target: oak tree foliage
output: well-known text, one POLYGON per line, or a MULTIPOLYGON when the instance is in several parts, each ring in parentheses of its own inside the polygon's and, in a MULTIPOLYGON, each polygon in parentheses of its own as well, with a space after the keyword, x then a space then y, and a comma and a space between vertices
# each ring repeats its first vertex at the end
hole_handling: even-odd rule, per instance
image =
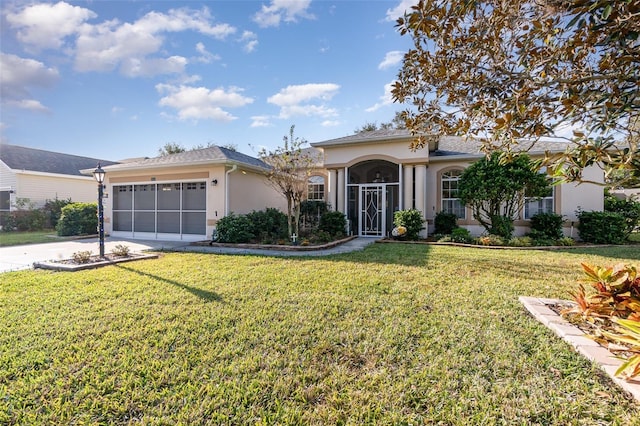
MULTIPOLYGON (((522 150, 523 140, 529 150, 543 137, 562 136, 573 143, 563 155, 547 154, 546 161, 550 171, 568 181, 581 181, 583 168, 596 164, 604 169, 607 177, 640 177, 640 99, 639 92, 640 70, 640 0, 421 0, 396 22, 399 33, 412 37, 414 45, 404 56, 403 64, 392 90, 394 100, 408 105, 405 116, 408 129, 415 135, 444 134, 481 138, 486 151, 500 150, 507 153, 522 150), (565 136, 568 129, 574 130, 572 135, 565 136)), ((417 137, 411 148, 422 148, 425 143, 424 137, 417 137)))

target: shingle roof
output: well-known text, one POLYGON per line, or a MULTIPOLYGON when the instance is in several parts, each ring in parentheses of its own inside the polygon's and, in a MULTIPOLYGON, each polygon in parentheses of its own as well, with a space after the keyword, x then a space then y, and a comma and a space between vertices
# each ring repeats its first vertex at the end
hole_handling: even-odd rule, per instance
MULTIPOLYGON (((339 138, 313 143, 311 145, 315 147, 323 147, 352 144, 377 142, 384 143, 385 141, 406 139, 409 140, 413 137, 407 129, 384 129, 372 131, 364 132, 339 138)), ((443 157, 441 156, 470 155, 481 155, 481 145, 480 141, 472 139, 465 139, 461 137, 453 136, 442 136, 438 138, 437 149, 431 153, 432 156, 443 157)), ((536 142, 532 148, 527 141, 520 142, 521 150, 527 150, 531 153, 541 153, 546 151, 557 152, 562 152, 570 145, 566 142, 562 141, 541 140, 536 142)))
POLYGON ((113 165, 118 163, 111 161, 73 155, 31 148, 7 144, 2 144, 0 147, 0 158, 9 168, 19 171, 30 171, 77 176, 85 176, 79 170, 86 169, 95 168, 99 162, 103 166, 113 165))
POLYGON ((268 167, 265 163, 258 159, 223 147, 213 146, 206 148, 188 151, 129 162, 115 165, 108 167, 108 170, 118 170, 161 167, 213 163, 211 164, 229 163, 250 166, 256 168, 268 169, 268 167))

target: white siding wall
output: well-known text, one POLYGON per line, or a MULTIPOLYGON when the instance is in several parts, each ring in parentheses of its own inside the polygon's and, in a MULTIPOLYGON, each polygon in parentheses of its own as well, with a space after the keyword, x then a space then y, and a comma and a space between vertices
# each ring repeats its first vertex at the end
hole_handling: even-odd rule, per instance
POLYGON ((92 177, 65 177, 62 175, 35 175, 24 173, 17 173, 17 180, 15 198, 27 198, 38 207, 44 206, 46 200, 63 199, 71 198, 72 202, 97 202, 97 184, 92 177))

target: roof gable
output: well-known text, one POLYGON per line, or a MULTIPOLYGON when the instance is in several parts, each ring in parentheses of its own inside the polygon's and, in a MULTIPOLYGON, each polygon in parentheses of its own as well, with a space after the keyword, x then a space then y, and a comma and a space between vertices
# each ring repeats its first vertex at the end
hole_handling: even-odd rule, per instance
POLYGON ((0 159, 10 168, 15 171, 28 171, 57 174, 77 176, 85 176, 79 171, 83 169, 95 168, 99 163, 104 166, 112 165, 118 163, 112 161, 55 152, 7 144, 2 144, 0 147, 0 159))

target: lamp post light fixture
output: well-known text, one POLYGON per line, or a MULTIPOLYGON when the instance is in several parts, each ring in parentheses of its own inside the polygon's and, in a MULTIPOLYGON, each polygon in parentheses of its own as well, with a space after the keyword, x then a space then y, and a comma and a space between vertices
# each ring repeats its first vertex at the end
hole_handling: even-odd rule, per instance
POLYGON ((98 218, 99 248, 99 254, 101 258, 104 258, 104 220, 103 199, 104 191, 103 193, 104 186, 103 184, 106 172, 102 168, 99 162, 97 168, 93 172, 94 179, 98 182, 98 218))

